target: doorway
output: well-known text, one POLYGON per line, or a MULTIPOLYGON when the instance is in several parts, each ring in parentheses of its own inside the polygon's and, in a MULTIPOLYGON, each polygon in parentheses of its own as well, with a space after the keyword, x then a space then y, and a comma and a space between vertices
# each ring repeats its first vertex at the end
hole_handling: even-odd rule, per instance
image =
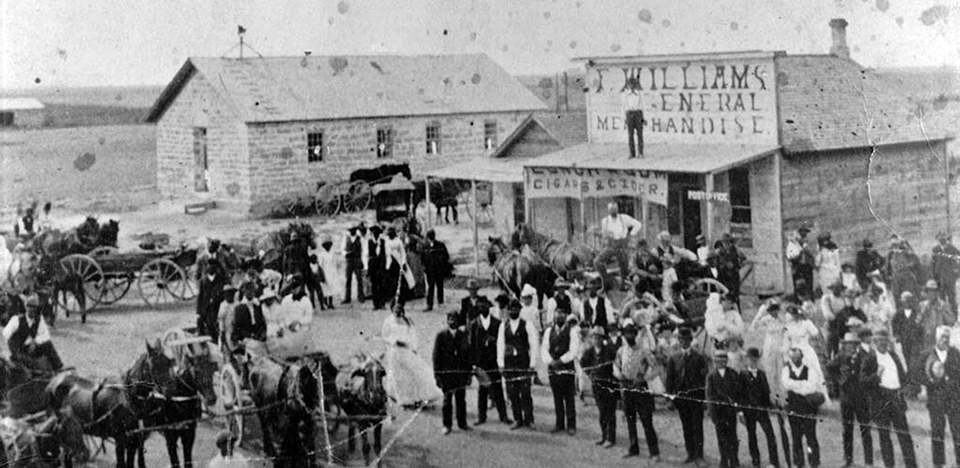
POLYGON ((696 251, 697 246, 696 238, 702 231, 701 204, 698 200, 689 200, 688 192, 702 190, 702 177, 695 174, 669 174, 668 185, 668 222, 669 230, 672 235, 681 237, 683 247, 689 250, 696 251))
POLYGON ((209 192, 209 186, 208 148, 207 139, 207 128, 197 127, 193 129, 193 146, 195 167, 194 176, 194 187, 196 192, 209 192))

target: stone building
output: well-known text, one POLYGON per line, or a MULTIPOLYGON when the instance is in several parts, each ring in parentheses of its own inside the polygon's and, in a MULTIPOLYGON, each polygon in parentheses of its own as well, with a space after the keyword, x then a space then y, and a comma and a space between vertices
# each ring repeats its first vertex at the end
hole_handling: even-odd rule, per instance
POLYGON ((0 98, 0 128, 37 128, 42 127, 45 119, 45 107, 39 100, 32 98, 0 98))
POLYGON ((528 221, 534 228, 557 238, 599 243, 594 234, 610 200, 644 222, 644 236, 652 241, 659 231, 669 231, 678 243, 694 249, 696 236, 703 233, 711 244, 727 232, 733 233, 752 262, 746 285, 756 291, 783 291, 789 288, 789 268, 784 257, 787 236, 801 226, 809 226, 815 235, 828 230, 844 249, 844 259, 852 259, 859 242, 868 237, 882 247, 892 233, 906 237, 917 249, 929 250, 936 232, 949 230, 951 214, 947 195, 953 184, 946 147, 951 134, 924 127, 915 109, 895 84, 851 61, 846 44, 845 20, 833 20, 831 24, 834 43, 829 54, 801 55, 761 51, 627 57, 585 57, 589 141, 523 162, 528 221), (643 110, 643 155, 630 158, 626 113, 630 109, 643 110))
POLYGON ((372 56, 232 58, 189 58, 155 103, 146 120, 157 124, 157 173, 159 189, 163 198, 186 202, 212 200, 256 216, 266 214, 279 200, 314 192, 319 181, 345 181, 354 170, 408 162, 416 180, 426 170, 490 154, 532 111, 543 109, 545 105, 484 54, 431 56, 372 56))

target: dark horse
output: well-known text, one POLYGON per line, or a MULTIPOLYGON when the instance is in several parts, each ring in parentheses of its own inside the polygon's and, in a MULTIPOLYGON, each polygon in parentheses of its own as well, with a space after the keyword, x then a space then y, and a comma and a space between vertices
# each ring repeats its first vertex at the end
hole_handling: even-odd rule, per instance
MULTIPOLYGON (((34 291, 38 293, 41 301, 41 313, 51 326, 55 325, 57 304, 61 303, 66 304, 68 294, 74 297, 81 310, 81 321, 85 324, 86 312, 86 293, 82 276, 76 270, 63 268, 53 255, 45 254, 40 256, 29 272, 32 278, 29 283, 34 291)), ((65 308, 65 313, 69 316, 69 309, 65 308)))
POLYGON ((355 365, 346 367, 343 371, 339 391, 341 409, 350 417, 348 424, 348 451, 352 453, 356 447, 355 433, 359 431, 365 464, 370 465, 370 446, 366 434, 372 431, 374 455, 379 458, 382 450, 382 426, 387 417, 387 397, 384 386, 385 369, 378 359, 361 352, 355 358, 355 365))
POLYGON ((413 178, 408 164, 404 163, 402 164, 390 164, 382 165, 372 169, 361 169, 351 172, 349 179, 350 182, 363 181, 371 185, 388 182, 390 178, 397 174, 401 174, 409 180, 413 178))
POLYGON ((586 245, 560 241, 548 237, 535 231, 527 225, 521 223, 517 225, 514 241, 520 243, 514 247, 520 249, 524 245, 529 246, 530 250, 543 262, 550 266, 558 274, 566 277, 568 273, 579 271, 591 267, 596 253, 586 245))
POLYGON ((313 413, 320 405, 318 380, 308 367, 297 364, 279 364, 268 357, 263 343, 247 340, 244 345, 243 374, 256 408, 261 425, 264 453, 275 461, 275 467, 316 466, 316 446, 313 413), (281 442, 279 457, 273 442, 274 431, 281 435, 281 442))
POLYGON ((500 237, 488 237, 490 244, 487 253, 487 258, 494 271, 494 279, 504 290, 512 293, 514 297, 519 297, 523 284, 529 284, 537 290, 539 303, 543 304, 543 296, 547 291, 551 291, 558 276, 552 269, 541 261, 527 249, 523 252, 508 247, 500 237))
POLYGON ((172 373, 173 383, 171 394, 149 400, 152 406, 151 413, 156 415, 147 422, 152 426, 161 426, 172 468, 180 466, 178 442, 183 445, 183 466, 193 466, 192 450, 196 438, 197 422, 202 416, 202 403, 209 407, 215 404, 217 396, 214 390, 214 375, 220 366, 211 358, 209 345, 205 343, 196 343, 200 352, 184 354, 172 373))
POLYGON ((154 410, 149 400, 155 395, 171 394, 174 382, 172 376, 173 361, 164 355, 157 340, 153 345, 147 342, 147 352, 139 357, 135 364, 124 376, 122 382, 115 379, 97 382, 79 376, 71 372, 63 372, 55 376, 47 386, 45 391, 50 411, 59 411, 67 407, 83 425, 85 433, 102 438, 111 438, 115 441, 117 466, 133 468, 135 454, 140 468, 145 468, 143 449, 144 433, 139 427, 139 421, 156 416, 147 413, 154 410))
MULTIPOLYGON (((469 183, 463 181, 448 179, 432 179, 430 185, 430 203, 434 205, 436 209, 436 215, 438 224, 442 218, 445 223, 450 223, 449 216, 452 210, 454 223, 458 223, 458 214, 457 209, 459 201, 458 196, 465 191, 469 189, 469 183), (441 209, 447 209, 443 217, 441 217, 441 209)), ((414 182, 414 207, 426 201, 426 184, 423 180, 414 182)))

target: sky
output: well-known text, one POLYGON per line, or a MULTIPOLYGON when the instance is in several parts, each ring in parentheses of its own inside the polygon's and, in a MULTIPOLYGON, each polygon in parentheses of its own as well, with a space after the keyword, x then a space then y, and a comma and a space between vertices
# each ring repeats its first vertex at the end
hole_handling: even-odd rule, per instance
POLYGON ((189 56, 236 56, 237 24, 247 28, 246 42, 261 54, 291 56, 310 51, 316 55, 400 53, 486 53, 513 74, 551 73, 579 66, 570 59, 583 56, 688 53, 742 50, 783 50, 791 54, 828 52, 831 44, 829 20, 839 16, 848 20, 848 42, 852 58, 869 67, 960 65, 960 0, 414 0, 0 0, 0 89, 19 89, 40 86, 92 86, 159 85, 167 83, 189 56))

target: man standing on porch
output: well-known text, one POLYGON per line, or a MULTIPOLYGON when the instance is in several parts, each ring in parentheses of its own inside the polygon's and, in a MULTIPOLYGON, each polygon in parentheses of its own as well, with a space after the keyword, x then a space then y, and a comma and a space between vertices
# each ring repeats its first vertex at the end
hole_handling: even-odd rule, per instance
POLYGON ((626 89, 623 94, 623 105, 625 116, 626 127, 628 132, 629 158, 637 158, 643 156, 644 143, 643 142, 643 122, 644 124, 642 105, 641 92, 639 80, 635 77, 631 77, 627 81, 626 89))
POLYGON ((607 265, 611 258, 615 258, 618 264, 620 274, 625 278, 629 273, 629 258, 628 251, 629 237, 639 235, 642 227, 641 223, 631 216, 619 213, 619 208, 616 202, 610 202, 607 207, 609 215, 601 220, 601 234, 604 244, 604 249, 597 257, 594 263, 595 270, 602 276, 606 277, 607 265))

